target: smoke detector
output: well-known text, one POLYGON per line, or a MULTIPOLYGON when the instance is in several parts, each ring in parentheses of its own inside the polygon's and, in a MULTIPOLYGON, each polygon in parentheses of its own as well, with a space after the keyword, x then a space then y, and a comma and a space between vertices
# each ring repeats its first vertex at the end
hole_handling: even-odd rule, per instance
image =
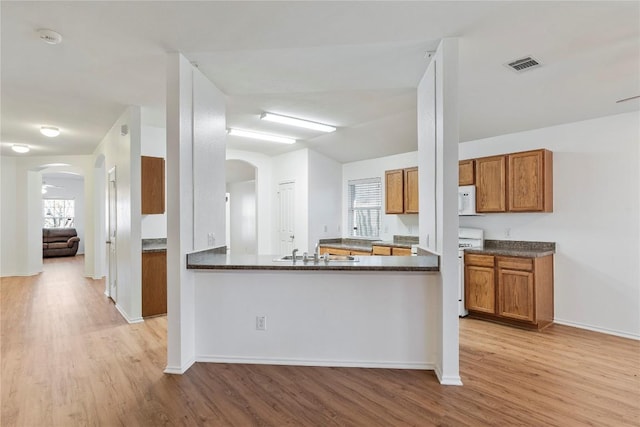
POLYGON ((537 60, 531 56, 527 56, 522 58, 511 61, 504 65, 518 73, 540 67, 541 65, 540 61, 537 60))
POLYGON ((46 43, 54 45, 61 43, 62 39, 62 35, 52 30, 46 29, 39 29, 38 32, 40 39, 44 41, 46 43))

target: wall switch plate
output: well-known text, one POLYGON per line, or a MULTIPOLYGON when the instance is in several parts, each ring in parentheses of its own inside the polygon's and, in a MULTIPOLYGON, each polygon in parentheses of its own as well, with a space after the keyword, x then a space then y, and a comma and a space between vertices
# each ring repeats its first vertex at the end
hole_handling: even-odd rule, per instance
POLYGON ((256 330, 262 331, 266 331, 266 316, 256 316, 256 330))

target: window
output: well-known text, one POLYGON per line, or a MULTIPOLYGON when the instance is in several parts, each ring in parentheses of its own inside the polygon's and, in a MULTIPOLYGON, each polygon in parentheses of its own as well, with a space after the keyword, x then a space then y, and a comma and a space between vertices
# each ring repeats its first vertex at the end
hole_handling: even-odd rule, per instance
POLYGON ((74 227, 74 200, 56 199, 43 199, 43 228, 63 228, 74 227))
POLYGON ((351 230, 350 235, 354 237, 379 237, 382 206, 382 191, 381 178, 376 178, 348 181, 349 212, 348 213, 351 230))

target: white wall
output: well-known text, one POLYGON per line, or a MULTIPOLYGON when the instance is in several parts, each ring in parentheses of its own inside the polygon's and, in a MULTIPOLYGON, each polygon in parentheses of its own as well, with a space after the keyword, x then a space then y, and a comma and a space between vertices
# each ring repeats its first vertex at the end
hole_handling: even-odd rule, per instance
MULTIPOLYGON (((105 158, 105 170, 107 174, 114 166, 116 170, 117 202, 117 227, 116 240, 117 262, 117 291, 116 306, 128 322, 134 323, 142 321, 141 258, 141 170, 140 151, 141 139, 140 108, 131 106, 127 108, 105 136, 94 152, 94 159, 101 155, 105 158), (122 125, 128 126, 128 132, 122 136, 122 125)), ((106 292, 108 293, 108 279, 106 292)))
POLYGON ((342 220, 342 165, 336 161, 325 156, 313 150, 309 150, 308 189, 308 200, 309 204, 308 213, 308 252, 312 254, 319 239, 337 237, 341 236, 340 228, 342 220))
POLYGON ((640 321, 639 182, 639 146, 640 113, 635 112, 468 142, 460 145, 460 158, 464 159, 541 148, 553 150, 554 196, 554 213, 489 214, 477 217, 460 217, 460 226, 477 227, 485 229, 485 239, 550 241, 558 243, 555 258, 555 321, 561 323, 640 339, 640 321), (505 229, 510 229, 510 238, 505 237, 505 229))
MULTIPOLYGON (((144 156, 166 158, 166 129, 146 125, 142 125, 141 130, 141 155, 144 156)), ((166 196, 165 199, 165 214, 142 215, 141 220, 141 235, 142 239, 153 238, 166 238, 167 229, 166 228, 166 196)), ((165 181, 165 195, 166 193, 166 179, 165 181)))
POLYGON ((277 212, 274 212, 278 204, 274 204, 272 177, 273 163, 271 157, 262 154, 237 150, 227 150, 226 155, 226 160, 241 160, 247 162, 255 167, 255 182, 257 226, 257 254, 272 254, 275 247, 273 243, 274 233, 274 225, 277 212))
POLYGON ((227 189, 230 194, 230 232, 231 240, 228 245, 232 254, 257 254, 256 219, 256 201, 255 180, 231 183, 227 185, 227 189))
POLYGON ((308 201, 309 193, 309 158, 308 149, 302 149, 273 157, 272 179, 273 187, 272 192, 273 198, 274 214, 272 227, 274 247, 272 249, 272 253, 279 253, 279 238, 277 230, 279 215, 278 209, 279 207, 277 195, 279 184, 285 182, 295 182, 294 221, 295 238, 294 247, 299 249, 302 252, 309 249, 308 221, 309 219, 309 205, 308 201))
POLYGON ((85 189, 84 180, 81 176, 68 178, 56 177, 50 177, 45 174, 43 176, 43 182, 60 187, 61 188, 48 188, 47 193, 42 195, 42 199, 61 199, 74 200, 74 226, 80 240, 78 250, 78 254, 84 254, 85 250, 85 189))
POLYGON ((386 196, 385 179, 385 171, 410 167, 414 167, 418 165, 418 152, 415 151, 396 155, 344 164, 342 168, 342 210, 342 230, 341 237, 350 237, 347 207, 348 205, 348 181, 353 180, 380 177, 381 179, 383 191, 383 206, 381 222, 381 233, 380 237, 382 240, 391 241, 394 235, 410 235, 417 236, 419 231, 418 214, 387 215, 385 212, 384 201, 386 196))
POLYGON ((18 275, 17 260, 19 253, 17 249, 18 241, 18 234, 16 224, 18 213, 16 186, 16 168, 17 158, 2 156, 0 159, 1 164, 0 171, 0 234, 3 238, 0 238, 0 276, 4 277, 18 275))

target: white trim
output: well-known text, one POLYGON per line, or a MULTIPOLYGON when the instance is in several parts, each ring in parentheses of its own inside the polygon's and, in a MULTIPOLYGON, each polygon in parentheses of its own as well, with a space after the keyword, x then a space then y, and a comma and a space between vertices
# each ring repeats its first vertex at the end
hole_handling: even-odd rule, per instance
POLYGON ((141 317, 130 319, 124 310, 116 302, 115 306, 118 311, 126 321, 130 324, 143 323, 144 321, 145 320, 141 317))
POLYGON ((434 370, 436 366, 432 363, 418 362, 377 361, 339 360, 333 360, 284 358, 254 357, 228 356, 212 356, 200 355, 196 357, 198 362, 213 363, 252 364, 280 365, 299 366, 345 367, 362 368, 408 369, 417 370, 434 370))
POLYGON ((170 374, 182 375, 197 361, 194 359, 192 359, 182 366, 171 366, 167 365, 163 373, 170 374))
POLYGON ((592 331, 620 337, 630 339, 636 340, 640 340, 640 334, 635 334, 604 328, 586 324, 559 319, 555 318, 554 323, 558 324, 592 331))
POLYGON ((434 370, 439 381, 441 385, 449 385, 462 386, 463 384, 460 376, 444 376, 443 377, 442 372, 440 367, 436 367, 434 370))

